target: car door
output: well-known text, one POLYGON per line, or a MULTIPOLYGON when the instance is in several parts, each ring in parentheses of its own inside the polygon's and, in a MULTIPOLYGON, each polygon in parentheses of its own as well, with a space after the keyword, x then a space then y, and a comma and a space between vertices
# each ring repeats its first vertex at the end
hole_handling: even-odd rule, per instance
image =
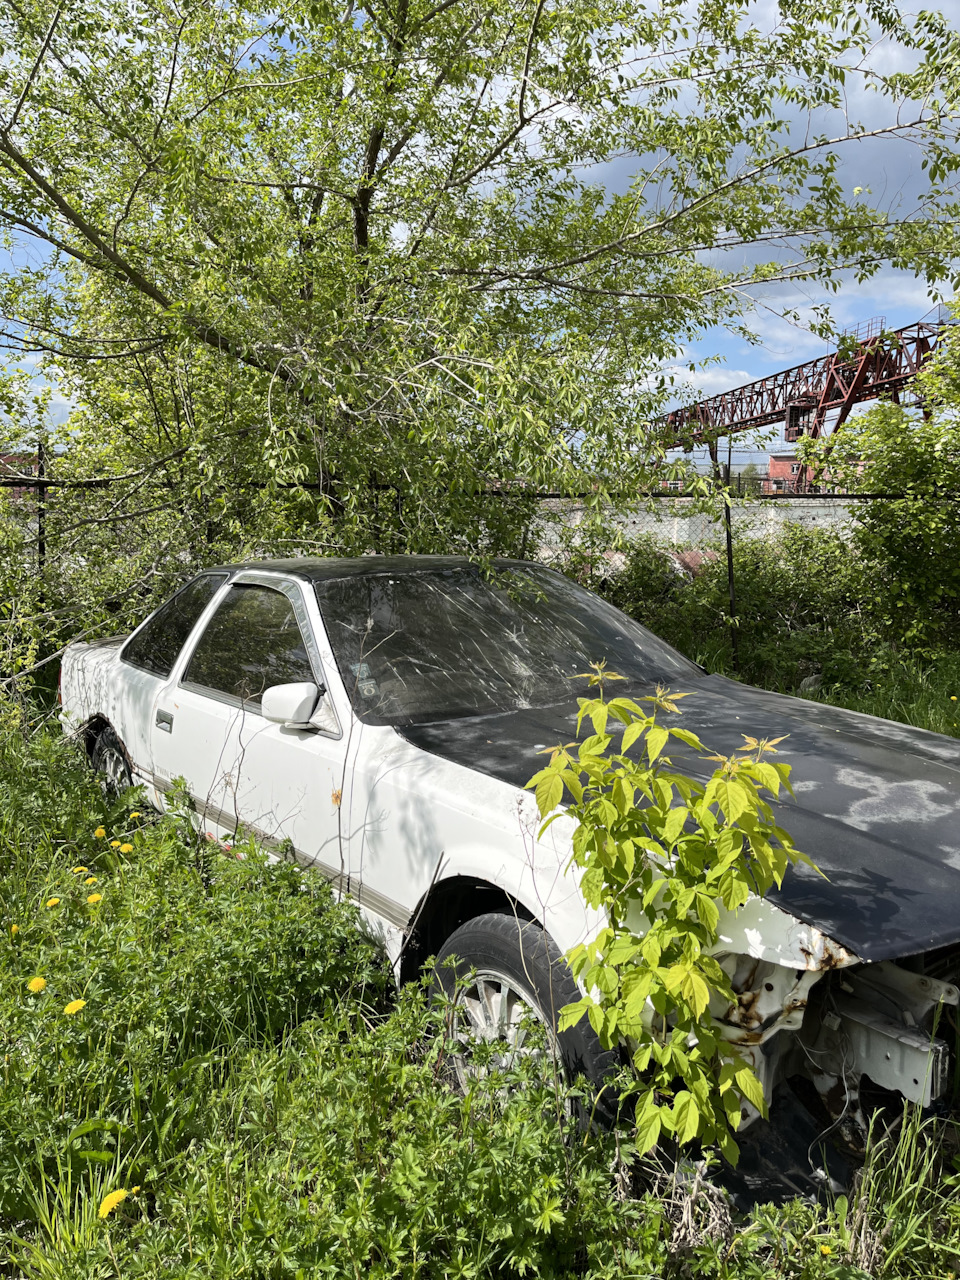
MULTIPOLYGON (((280 575, 250 571, 235 578, 187 658, 168 711, 174 719, 173 745, 179 723, 185 723, 183 750, 189 757, 200 789, 193 794, 202 805, 206 830, 222 838, 242 828, 254 832, 268 847, 277 848, 287 840, 300 863, 317 866, 337 881, 341 877, 339 796, 343 786, 345 746, 339 720, 328 693, 315 632, 300 582, 280 575), (324 690, 310 728, 296 728, 269 722, 261 714, 261 694, 273 685, 309 681, 324 690)), ((167 751, 172 765, 175 752, 167 751)))
POLYGON ((161 692, 171 679, 179 657, 192 632, 227 579, 227 572, 213 572, 200 575, 187 584, 148 618, 125 643, 120 654, 120 676, 110 698, 111 718, 125 748, 136 780, 155 788, 157 781, 154 770, 154 745, 156 703, 161 692))

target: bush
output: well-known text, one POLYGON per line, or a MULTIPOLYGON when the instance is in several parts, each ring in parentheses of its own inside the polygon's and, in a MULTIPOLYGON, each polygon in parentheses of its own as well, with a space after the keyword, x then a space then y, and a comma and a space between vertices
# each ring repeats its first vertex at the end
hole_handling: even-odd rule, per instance
POLYGON ((890 634, 914 647, 956 646, 960 633, 960 442, 956 422, 960 407, 960 340, 954 327, 945 327, 932 358, 918 376, 916 389, 924 404, 924 412, 882 402, 845 422, 831 439, 806 440, 804 451, 812 462, 826 466, 833 477, 850 488, 866 493, 897 495, 881 501, 866 501, 859 505, 854 537, 864 562, 870 566, 873 588, 871 606, 890 634))
MULTIPOLYGON (((739 535, 733 545, 740 675, 748 682, 777 689, 794 689, 807 675, 820 675, 824 684, 854 687, 864 684, 878 650, 879 628, 865 604, 870 594, 863 567, 849 543, 832 531, 791 525, 771 539, 739 535)), ((734 672, 729 625, 730 610, 725 552, 705 562, 692 582, 676 571, 662 547, 649 537, 632 544, 624 571, 605 585, 605 593, 612 602, 690 656, 716 671, 734 672)))

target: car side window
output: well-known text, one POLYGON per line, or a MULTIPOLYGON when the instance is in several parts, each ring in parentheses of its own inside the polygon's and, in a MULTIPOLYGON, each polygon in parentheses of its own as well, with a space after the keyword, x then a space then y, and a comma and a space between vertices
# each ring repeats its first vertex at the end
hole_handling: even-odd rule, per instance
POLYGON ((251 709, 258 709, 263 692, 274 685, 296 682, 317 682, 291 601, 280 591, 257 584, 234 584, 207 625, 191 657, 183 678, 184 685, 238 699, 251 709))
POLYGON ((153 616, 124 647, 121 653, 121 660, 155 675, 165 677, 169 675, 183 646, 203 612, 225 580, 227 574, 205 574, 189 583, 159 609, 153 616))

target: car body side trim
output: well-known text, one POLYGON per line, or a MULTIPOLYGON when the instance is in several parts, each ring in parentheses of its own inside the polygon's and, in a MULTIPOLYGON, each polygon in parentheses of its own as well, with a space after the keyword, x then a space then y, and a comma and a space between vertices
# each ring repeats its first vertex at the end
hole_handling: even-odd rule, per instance
MULTIPOLYGON (((222 827, 236 829, 240 835, 251 834, 264 848, 277 853, 286 848, 300 867, 305 870, 315 870, 326 878, 338 893, 351 897, 358 905, 367 909, 400 929, 406 929, 410 923, 412 913, 401 904, 364 884, 358 884, 349 874, 319 861, 293 846, 270 836, 249 824, 241 823, 234 812, 222 810, 191 793, 191 798, 200 817, 222 827)), ((158 792, 167 793, 173 789, 173 783, 154 774, 143 772, 158 792)))

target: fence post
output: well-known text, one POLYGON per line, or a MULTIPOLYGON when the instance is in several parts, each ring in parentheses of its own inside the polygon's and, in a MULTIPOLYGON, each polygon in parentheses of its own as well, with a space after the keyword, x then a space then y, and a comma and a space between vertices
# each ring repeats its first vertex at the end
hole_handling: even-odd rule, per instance
POLYGON ((46 455, 45 438, 42 434, 38 436, 37 459, 37 545, 38 573, 42 576, 45 570, 46 554, 46 527, 47 487, 45 482, 46 478, 46 455))
POLYGON ((723 499, 729 606, 729 626, 733 669, 738 676, 741 672, 739 653, 738 626, 733 552, 731 507, 732 503, 730 451, 728 446, 728 460, 721 469, 718 457, 717 440, 710 440, 708 447, 713 468, 715 484, 723 499))
POLYGON ((733 553, 732 526, 732 495, 730 485, 730 465, 729 460, 724 467, 724 515, 730 622, 730 632, 733 666, 736 674, 740 675, 738 624, 733 553))

